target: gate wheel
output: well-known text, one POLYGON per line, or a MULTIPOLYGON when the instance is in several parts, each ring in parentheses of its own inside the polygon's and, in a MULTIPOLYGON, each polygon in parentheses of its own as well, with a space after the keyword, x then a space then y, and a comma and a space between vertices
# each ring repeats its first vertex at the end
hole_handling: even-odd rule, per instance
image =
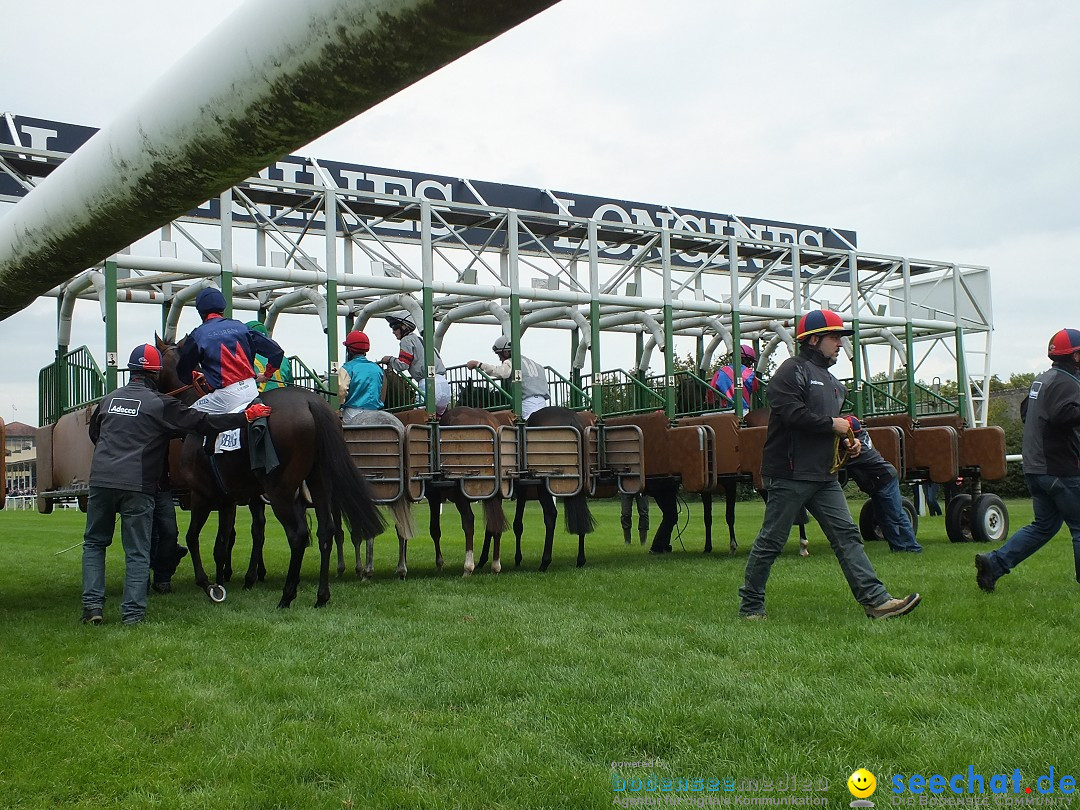
POLYGON ((970 521, 972 534, 975 540, 979 542, 987 542, 1000 543, 1007 539, 1009 530, 1009 518, 1007 508, 1001 498, 994 494, 982 494, 972 504, 970 521))
POLYGON ((882 532, 875 513, 873 501, 868 499, 864 503, 859 515, 859 526, 861 535, 864 541, 870 542, 875 541, 880 541, 884 539, 882 532))
POLYGON ((945 525, 947 534, 951 542, 973 542, 971 519, 971 505, 972 499, 970 495, 965 493, 956 495, 948 502, 945 512, 945 525))

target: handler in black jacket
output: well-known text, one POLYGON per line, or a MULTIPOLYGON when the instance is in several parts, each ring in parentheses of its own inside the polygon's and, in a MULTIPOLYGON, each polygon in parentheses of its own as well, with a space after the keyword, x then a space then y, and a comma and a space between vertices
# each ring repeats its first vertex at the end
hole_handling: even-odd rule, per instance
POLYGON ((130 382, 107 396, 92 416, 88 431, 95 448, 89 480, 89 492, 82 562, 83 596, 83 623, 102 624, 105 595, 105 549, 111 544, 117 515, 121 517, 121 538, 125 553, 125 581, 120 617, 125 625, 136 624, 144 618, 147 602, 151 532, 156 490, 165 464, 169 440, 175 431, 209 434, 241 427, 248 421, 271 412, 265 405, 253 405, 244 413, 211 415, 190 409, 175 399, 157 392, 157 373, 161 368, 161 355, 155 346, 146 343, 133 349, 129 360, 130 382))
MULTIPOLYGON (((827 370, 836 362, 842 336, 851 334, 838 314, 829 310, 814 310, 799 320, 796 337, 800 344, 800 354, 785 361, 771 379, 767 390, 771 411, 762 458, 761 474, 768 494, 763 524, 749 555, 743 586, 739 589, 741 616, 748 618, 765 618, 765 587, 773 563, 783 549, 798 511, 804 506, 822 526, 856 600, 871 618, 886 618, 903 615, 914 609, 922 598, 917 593, 895 600, 886 590, 867 557, 834 469, 837 441, 848 442, 849 422, 839 416, 847 389, 827 370)), ((856 439, 846 447, 850 455, 857 456, 861 447, 856 439)))
POLYGON ((1034 521, 1018 531, 1001 547, 989 553, 976 555, 977 584, 984 591, 993 592, 997 579, 1008 573, 1052 539, 1064 523, 1068 526, 1072 540, 1076 581, 1080 583, 1080 330, 1062 328, 1052 337, 1047 349, 1052 367, 1037 377, 1031 385, 1028 396, 1021 404, 1021 416, 1024 422, 1022 449, 1024 478, 1033 500, 1034 521))

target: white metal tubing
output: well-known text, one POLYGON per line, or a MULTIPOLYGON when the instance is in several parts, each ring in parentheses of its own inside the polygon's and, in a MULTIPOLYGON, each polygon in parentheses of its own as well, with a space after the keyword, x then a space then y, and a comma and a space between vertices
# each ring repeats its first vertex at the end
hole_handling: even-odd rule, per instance
POLYGON ((557 0, 454 0, 250 0, 168 71, 131 109, 99 132, 0 220, 0 320, 13 315, 47 290, 241 181, 278 159, 553 4, 557 0))
POLYGON ((82 292, 93 286, 97 291, 102 307, 104 307, 105 297, 105 287, 103 274, 97 271, 86 271, 71 282, 65 290, 61 303, 58 324, 58 346, 69 346, 72 323, 72 316, 75 303, 82 292))
POLYGON ((321 325, 324 333, 328 330, 328 306, 326 298, 307 286, 281 296, 275 300, 268 309, 265 324, 267 331, 272 334, 277 319, 281 312, 296 303, 306 301, 313 304, 320 318, 321 325))
POLYGON ((510 317, 503 306, 495 301, 479 301, 456 307, 444 315, 435 327, 435 344, 436 350, 441 351, 443 340, 447 331, 452 324, 465 318, 488 312, 494 316, 499 322, 502 334, 509 337, 510 333, 510 317))

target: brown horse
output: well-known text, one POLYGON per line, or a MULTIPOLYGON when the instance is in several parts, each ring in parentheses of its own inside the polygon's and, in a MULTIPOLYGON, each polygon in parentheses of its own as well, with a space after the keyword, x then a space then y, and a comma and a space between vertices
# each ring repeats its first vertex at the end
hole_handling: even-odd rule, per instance
MULTIPOLYGON (((260 398, 274 410, 267 423, 280 463, 271 473, 253 472, 245 449, 208 456, 201 440, 190 436, 184 443, 182 468, 187 480, 176 482, 179 487, 186 483, 191 492, 191 519, 186 538, 195 571, 196 584, 211 594, 211 587, 201 561, 198 536, 216 502, 254 499, 265 494, 286 533, 292 553, 279 608, 289 607, 296 597, 304 553, 311 538, 298 494, 306 481, 317 517, 317 533, 321 555, 320 581, 315 605, 320 608, 330 600, 329 569, 335 526, 333 508, 340 507, 354 532, 364 538, 377 536, 385 527, 365 482, 353 465, 342 438, 338 418, 325 401, 317 395, 301 388, 287 387, 266 391, 260 398)), ((161 388, 184 395, 182 399, 191 402, 198 394, 179 379, 176 370, 180 344, 175 345, 157 341, 162 355, 161 388)), ((220 530, 214 553, 218 566, 218 587, 223 579, 227 547, 220 530)))
MULTIPOLYGON (((447 500, 454 503, 460 515, 466 543, 466 554, 464 566, 464 576, 470 576, 475 569, 474 552, 475 518, 472 510, 471 501, 461 490, 456 481, 452 486, 430 486, 427 493, 430 509, 430 533, 435 546, 437 565, 441 568, 441 526, 440 515, 442 503, 447 500)), ((493 542, 494 546, 491 570, 494 574, 501 571, 500 549, 502 533, 508 528, 503 510, 501 493, 483 500, 485 519, 485 550, 489 542, 493 542)), ((466 407, 457 407, 447 410, 439 423, 445 427, 485 425, 497 430, 501 424, 506 424, 506 420, 484 410, 466 407)))
MULTIPOLYGON (((515 487, 516 510, 513 525, 516 543, 515 565, 520 565, 522 561, 521 541, 524 530, 523 519, 527 499, 535 499, 540 502, 545 524, 545 544, 539 571, 546 571, 551 562, 555 529, 557 521, 557 511, 554 497, 542 483, 515 487)), ((577 535, 579 540, 577 562, 578 567, 585 566, 585 535, 592 532, 595 526, 588 504, 584 485, 577 494, 562 499, 564 507, 565 528, 568 533, 577 535)), ((584 429, 595 424, 595 416, 590 413, 579 413, 566 408, 553 406, 535 411, 526 422, 529 427, 573 427, 581 433, 584 448, 584 429)), ((486 563, 488 542, 486 537, 478 567, 486 563)), ((584 456, 581 467, 584 473, 584 456)))

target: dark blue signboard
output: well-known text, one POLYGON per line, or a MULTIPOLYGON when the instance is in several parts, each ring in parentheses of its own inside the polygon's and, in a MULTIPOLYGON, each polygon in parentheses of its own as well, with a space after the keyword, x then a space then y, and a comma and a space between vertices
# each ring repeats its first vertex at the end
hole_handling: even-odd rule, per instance
MULTIPOLYGON (((849 248, 857 245, 855 231, 700 211, 481 181, 321 160, 317 161, 342 189, 428 199, 434 202, 456 202, 565 215, 631 225, 668 227, 720 236, 731 235, 798 244, 810 247, 849 248)), ((92 128, 13 115, 16 133, 7 122, 0 122, 0 142, 27 148, 72 153, 97 131, 92 128)), ((316 170, 309 159, 289 155, 259 173, 260 177, 304 184, 316 184, 316 170)), ((414 221, 386 222, 372 229, 391 238, 419 237, 419 223, 414 221)), ((12 178, 0 173, 0 195, 19 197, 27 193, 12 178)), ((218 212, 217 198, 190 212, 193 217, 217 218, 218 212)), ((574 250, 577 246, 553 237, 544 241, 548 249, 558 253, 574 250)), ((608 247, 603 253, 611 257, 631 248, 608 247)), ((297 215, 294 222, 286 217, 284 224, 305 225, 304 215, 297 215)), ((694 264, 684 254, 679 264, 694 264)), ((238 208, 235 218, 245 220, 243 212, 238 208)), ((476 239, 480 244, 491 235, 476 239)))

